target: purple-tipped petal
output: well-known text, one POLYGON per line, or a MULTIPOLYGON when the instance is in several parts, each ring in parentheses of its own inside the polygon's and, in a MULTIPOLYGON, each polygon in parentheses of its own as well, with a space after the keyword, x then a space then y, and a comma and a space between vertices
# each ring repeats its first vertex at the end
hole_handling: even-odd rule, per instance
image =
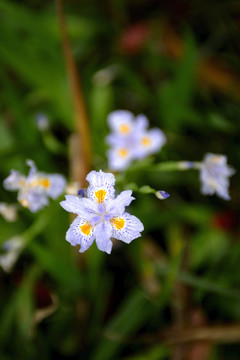
POLYGON ((170 194, 163 190, 160 190, 155 193, 157 194, 155 194, 158 199, 163 200, 168 199, 166 198, 170 197, 170 194))
POLYGON ((100 172, 92 171, 88 174, 86 178, 90 185, 87 190, 87 194, 88 198, 98 204, 105 202, 105 201, 114 197, 115 189, 114 190, 115 179, 114 175, 111 173, 104 173, 102 170, 98 171, 100 172))

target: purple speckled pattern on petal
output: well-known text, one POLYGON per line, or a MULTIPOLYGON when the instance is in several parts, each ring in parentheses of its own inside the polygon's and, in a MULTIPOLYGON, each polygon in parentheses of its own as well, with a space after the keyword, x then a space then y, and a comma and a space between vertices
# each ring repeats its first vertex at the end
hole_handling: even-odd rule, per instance
POLYGON ((59 204, 67 211, 78 214, 77 218, 73 222, 67 232, 66 240, 74 246, 80 245, 80 252, 87 250, 95 240, 99 250, 110 254, 112 250, 112 245, 111 236, 124 242, 129 243, 133 240, 141 236, 141 232, 144 228, 140 220, 133 216, 125 212, 125 207, 129 205, 134 200, 131 189, 122 192, 114 199, 114 190, 115 179, 113 174, 104 172, 100 170, 99 172, 93 171, 86 176, 90 184, 87 193, 88 198, 80 198, 74 195, 65 195, 66 200, 59 204), (94 194, 99 191, 103 192, 106 196, 97 198, 94 194))

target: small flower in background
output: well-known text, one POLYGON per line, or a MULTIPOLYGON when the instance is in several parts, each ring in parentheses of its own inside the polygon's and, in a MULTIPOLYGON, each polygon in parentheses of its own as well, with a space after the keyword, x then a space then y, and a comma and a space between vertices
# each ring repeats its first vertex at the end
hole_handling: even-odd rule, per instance
POLYGON ((235 173, 234 169, 227 165, 227 156, 214 154, 208 153, 210 154, 206 154, 200 168, 200 177, 202 186, 200 191, 205 195, 212 195, 215 193, 220 197, 226 200, 230 200, 230 197, 228 193, 229 181, 229 177, 235 173))
POLYGON ((114 190, 115 179, 113 174, 104 172, 100 170, 99 172, 91 171, 86 178, 90 184, 87 190, 87 198, 82 198, 72 195, 66 195, 66 200, 59 203, 66 211, 74 213, 78 215, 71 225, 66 235, 66 239, 72 246, 80 245, 79 252, 83 252, 89 248, 95 239, 99 250, 111 254, 112 246, 111 236, 128 244, 133 240, 141 236, 140 232, 144 229, 143 225, 138 218, 125 212, 125 207, 129 205, 133 199, 131 190, 127 190, 122 192, 114 199, 115 188, 114 190))
POLYGON ((138 115, 135 119, 133 114, 128 111, 118 110, 109 114, 108 118, 108 122, 112 132, 106 139, 107 143, 112 147, 108 152, 109 168, 113 170, 120 171, 127 168, 133 160, 145 158, 147 156, 159 151, 166 142, 166 138, 164 134, 161 130, 156 128, 149 130, 147 130, 149 123, 147 119, 144 115, 138 115))
POLYGON ((12 170, 9 176, 4 180, 3 185, 5 189, 12 191, 18 191, 18 196, 17 198, 21 205, 27 208, 32 212, 36 212, 41 209, 48 204, 48 197, 55 199, 64 191, 66 183, 65 179, 62 175, 56 174, 47 174, 42 172, 38 172, 33 161, 29 160, 26 163, 30 166, 30 170, 28 176, 26 177, 19 173, 18 171, 12 170))
POLYGON ((10 272, 15 264, 17 260, 24 245, 23 237, 17 236, 8 240, 2 244, 2 251, 6 251, 0 255, 0 267, 6 272, 10 272))
POLYGON ((2 202, 0 202, 0 213, 6 221, 11 222, 13 222, 17 220, 17 215, 18 217, 17 210, 17 205, 15 204, 9 204, 2 202))
POLYGON ((48 130, 49 128, 49 120, 45 114, 40 113, 36 115, 36 122, 38 130, 43 132, 48 130))
POLYGON ((161 190, 160 190, 155 193, 155 194, 158 199, 163 200, 168 199, 166 198, 170 197, 170 194, 165 191, 161 190))

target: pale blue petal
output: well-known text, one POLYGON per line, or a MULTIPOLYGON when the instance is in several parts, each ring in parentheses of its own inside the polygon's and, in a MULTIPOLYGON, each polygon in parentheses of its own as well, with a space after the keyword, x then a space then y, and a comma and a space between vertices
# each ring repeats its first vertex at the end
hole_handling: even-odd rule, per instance
POLYGON ((112 235, 112 227, 110 223, 106 221, 103 221, 101 222, 95 226, 95 230, 96 242, 98 249, 109 254, 111 253, 112 247, 112 243, 110 239, 112 235))
POLYGON ((131 112, 123 110, 118 110, 109 114, 107 120, 109 125, 113 132, 118 133, 124 136, 126 135, 126 136, 133 130, 134 122, 134 116, 131 112), (122 125, 127 125, 125 126, 129 128, 129 132, 124 133, 121 130, 122 125))
POLYGON ((86 218, 90 223, 94 217, 95 217, 98 210, 97 206, 98 205, 89 199, 85 198, 79 198, 78 196, 72 195, 66 195, 65 197, 66 201, 61 201, 60 204, 66 211, 77 214, 81 217, 86 218))
POLYGON ((11 191, 15 191, 20 189, 24 186, 26 181, 26 177, 25 177, 17 171, 13 170, 12 170, 10 174, 3 182, 3 187, 7 190, 11 191))
POLYGON ((116 218, 112 218, 110 221, 112 225, 113 231, 113 232, 112 236, 117 239, 129 244, 131 241, 141 236, 141 231, 143 231, 144 227, 141 221, 136 217, 125 212, 120 216, 116 218), (121 226, 118 225, 121 224, 121 226))
POLYGON ((131 163, 133 159, 133 154, 132 149, 121 147, 120 148, 116 147, 111 149, 107 152, 108 161, 108 165, 111 170, 118 171, 122 171, 128 168, 131 163), (123 156, 121 155, 124 148, 125 152, 126 150, 125 156, 123 156))
POLYGON ((125 207, 129 206, 130 204, 135 198, 130 195, 132 195, 132 191, 131 190, 127 190, 122 192, 115 198, 115 199, 107 201, 106 204, 106 211, 109 215, 113 216, 117 216, 122 214, 125 210, 125 207))
POLYGON ((88 236, 81 231, 81 226, 82 226, 87 223, 87 220, 83 218, 79 217, 77 217, 71 224, 69 229, 66 234, 66 239, 72 246, 80 245, 80 249, 79 252, 83 252, 87 250, 92 244, 95 238, 95 230, 93 226, 88 236))
POLYGON ((227 157, 223 155, 213 154, 209 153, 205 155, 200 171, 201 188, 201 192, 205 195, 212 195, 215 193, 220 197, 226 200, 231 200, 228 192, 229 182, 229 177, 235 173, 234 169, 227 165, 227 157))
POLYGON ((144 114, 139 114, 141 115, 136 116, 135 123, 135 132, 136 130, 139 131, 145 131, 149 125, 149 122, 147 118, 144 114))
POLYGON ((154 153, 158 152, 166 142, 166 137, 164 133, 159 129, 152 129, 150 130, 145 132, 141 134, 141 135, 138 139, 138 145, 134 154, 137 158, 143 158, 154 153))
POLYGON ((111 146, 114 147, 124 147, 128 146, 128 139, 124 138, 126 137, 119 136, 121 135, 114 133, 110 133, 106 138, 106 143, 111 146))
POLYGON ((28 177, 30 177, 36 174, 37 173, 37 169, 35 165, 34 161, 30 160, 27 160, 26 162, 28 166, 30 166, 28 177))
POLYGON ((103 202, 114 197, 115 190, 114 188, 115 182, 115 178, 113 174, 111 173, 104 173, 101 169, 99 172, 93 171, 92 171, 87 175, 86 179, 90 184, 90 185, 87 190, 87 194, 88 198, 95 202, 99 203, 98 193, 101 189, 102 190, 104 195, 102 198, 101 202, 103 202))
POLYGON ((50 185, 48 189, 46 190, 48 195, 49 196, 53 199, 55 199, 63 193, 66 186, 66 181, 65 177, 59 174, 51 174, 46 176, 49 180, 50 181, 50 185))
POLYGON ((40 210, 46 206, 49 202, 46 194, 35 189, 31 189, 29 190, 20 190, 18 194, 18 200, 22 206, 27 208, 32 212, 34 213, 40 210))

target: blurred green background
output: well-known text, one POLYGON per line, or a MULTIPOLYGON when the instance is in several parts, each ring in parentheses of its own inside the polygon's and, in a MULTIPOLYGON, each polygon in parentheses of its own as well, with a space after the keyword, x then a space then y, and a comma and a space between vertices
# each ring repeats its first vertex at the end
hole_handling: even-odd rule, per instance
MULTIPOLYGON (((107 170, 106 146, 103 140, 109 131, 106 120, 108 114, 115 109, 131 110, 134 114, 144 113, 149 119, 151 127, 160 127, 167 135, 167 143, 159 154, 137 165, 118 178, 117 192, 129 187, 148 185, 156 189, 163 189, 172 195, 168 200, 160 201, 152 194, 134 193, 136 200, 129 211, 140 218, 145 227, 144 235, 129 245, 115 241, 111 256, 101 252, 94 245, 82 256, 64 240, 70 219, 56 201, 35 215, 21 207, 17 222, 9 223, 0 217, 0 244, 15 236, 23 236, 27 243, 12 271, 7 273, 0 269, 0 360, 25 359, 158 360, 162 359, 185 360, 240 360, 240 279, 239 174, 232 176, 230 188, 231 201, 201 195, 198 170, 161 172, 150 167, 164 161, 201 161, 207 152, 226 154, 229 163, 238 171, 240 158, 239 138, 240 132, 240 46, 239 42, 240 12, 240 1, 174 0, 165 1, 149 0, 67 0, 64 4, 68 32, 80 77, 89 120, 92 154, 91 168, 107 170)), ((25 160, 31 158, 41 171, 63 173, 70 182, 69 168, 73 167, 69 146, 69 139, 75 130, 72 93, 63 56, 56 4, 52 1, 20 1, 0 0, 0 144, 1 180, 5 179, 12 168, 27 174, 25 160), (38 113, 46 114, 51 128, 45 132, 38 129, 35 118, 38 113)), ((1 185, 1 201, 12 203, 16 202, 16 193, 7 192, 1 185)))

